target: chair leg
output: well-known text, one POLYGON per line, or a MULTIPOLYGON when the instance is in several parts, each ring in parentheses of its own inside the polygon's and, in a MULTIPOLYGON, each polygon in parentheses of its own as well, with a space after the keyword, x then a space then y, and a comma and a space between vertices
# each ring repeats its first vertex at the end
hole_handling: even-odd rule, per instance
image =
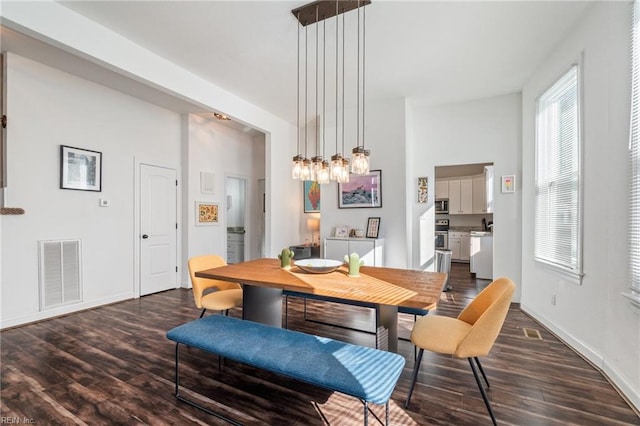
POLYGON ((472 358, 468 358, 469 363, 473 372, 474 376, 484 401, 492 420, 494 426, 497 426, 497 424, 493 410, 483 385, 481 381, 475 364, 474 363, 472 358))
POLYGON ((478 357, 474 357, 474 359, 476 362, 481 374, 483 377, 488 389, 490 388, 490 384, 481 364, 478 357))
POLYGON ((206 309, 203 309, 201 314, 199 318, 202 318, 204 315, 206 311, 206 309))
POLYGON ((408 394, 407 399, 405 403, 405 408, 408 408, 410 401, 414 388, 420 366, 424 351, 424 349, 420 348, 415 364, 411 383, 408 394))

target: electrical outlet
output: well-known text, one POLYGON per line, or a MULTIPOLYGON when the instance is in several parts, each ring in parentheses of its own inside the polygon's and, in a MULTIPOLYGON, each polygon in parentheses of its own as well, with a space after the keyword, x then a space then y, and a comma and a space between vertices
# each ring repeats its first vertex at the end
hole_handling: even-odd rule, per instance
POLYGON ((556 306, 556 294, 552 294, 551 301, 552 306, 556 306))

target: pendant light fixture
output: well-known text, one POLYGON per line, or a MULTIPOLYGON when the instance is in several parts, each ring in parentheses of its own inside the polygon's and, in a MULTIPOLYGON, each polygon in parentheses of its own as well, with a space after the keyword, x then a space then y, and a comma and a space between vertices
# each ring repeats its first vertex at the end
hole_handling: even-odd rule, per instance
MULTIPOLYGON (((319 65, 318 67, 319 53, 319 25, 316 23, 316 47, 315 54, 316 52, 315 64, 316 68, 315 73, 315 127, 314 125, 315 133, 315 151, 316 155, 312 158, 311 173, 311 180, 318 180, 318 175, 321 174, 323 158, 319 150, 319 129, 318 122, 319 118, 318 111, 318 73, 319 65)), ((316 22, 318 22, 318 8, 316 5, 316 22)))
POLYGON ((300 32, 298 28, 298 82, 297 93, 298 154, 293 157, 292 179, 315 180, 323 184, 333 180, 342 183, 349 181, 350 161, 344 156, 345 140, 345 18, 344 13, 357 9, 358 16, 357 81, 358 86, 356 127, 357 131, 356 141, 357 147, 352 150, 354 163, 350 171, 360 174, 368 173, 368 161, 369 151, 364 149, 364 105, 362 111, 362 144, 360 144, 360 72, 362 68, 362 83, 363 91, 362 100, 364 104, 364 40, 363 43, 362 66, 360 62, 360 8, 371 3, 371 0, 319 0, 291 11, 300 24, 305 27, 305 56, 304 133, 305 146, 304 157, 300 154, 301 145, 300 138, 300 99, 300 32), (336 115, 335 154, 331 156, 331 163, 323 159, 326 150, 326 19, 336 16, 336 115), (308 51, 307 44, 308 34, 307 27, 316 23, 316 85, 315 106, 316 118, 315 122, 316 138, 315 155, 310 161, 307 156, 308 142, 308 51), (323 103, 322 116, 318 116, 319 88, 319 21, 324 21, 323 34, 323 103), (340 83, 339 66, 339 17, 342 13, 343 17, 342 26, 342 83, 340 83), (340 84, 342 84, 342 148, 339 152, 339 106, 340 84), (363 170, 360 159, 361 152, 367 159, 366 172, 359 173, 363 170), (319 130, 320 119, 322 119, 322 152, 320 151, 319 130))
POLYGON ((362 52, 362 62, 360 60, 360 1, 358 1, 357 16, 358 21, 357 54, 358 58, 357 63, 357 117, 356 121, 357 127, 357 146, 352 151, 352 173, 359 175, 364 175, 369 173, 369 161, 370 151, 365 149, 365 136, 364 132, 365 126, 365 61, 366 11, 363 10, 362 52), (362 143, 360 146, 360 78, 361 72, 359 72, 362 64, 362 143))
MULTIPOLYGON (((323 20, 323 97, 322 126, 323 150, 322 148, 323 155, 326 151, 326 65, 326 20, 323 20)), ((322 160, 321 167, 316 177, 317 182, 322 185, 330 183, 329 170, 329 162, 326 160, 322 160)))
MULTIPOLYGON (((292 172, 292 179, 300 179, 302 174, 303 158, 300 152, 300 29, 298 24, 297 29, 297 111, 297 154, 293 157, 292 172)), ((298 21, 299 19, 299 13, 298 15, 298 21)))
POLYGON ((338 180, 339 183, 345 183, 349 182, 349 159, 344 156, 345 134, 345 92, 346 86, 345 81, 345 67, 346 63, 345 58, 346 35, 345 28, 345 13, 342 16, 342 88, 342 146, 341 153, 343 154, 342 165, 340 176, 338 180))

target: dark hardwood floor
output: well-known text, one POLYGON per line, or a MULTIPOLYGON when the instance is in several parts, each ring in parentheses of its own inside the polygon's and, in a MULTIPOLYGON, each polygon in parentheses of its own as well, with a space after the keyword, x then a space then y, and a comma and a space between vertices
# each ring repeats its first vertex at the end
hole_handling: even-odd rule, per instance
MULTIPOLYGON (((189 290, 178 289, 7 330, 1 332, 1 414, 3 423, 14 417, 24 425, 25 419, 39 425, 73 424, 104 425, 122 424, 181 425, 189 424, 212 425, 224 422, 174 399, 174 344, 165 338, 166 331, 199 315, 189 290)), ((640 419, 598 371, 513 305, 500 335, 490 355, 481 360, 492 386, 489 394, 500 425, 640 425, 640 419), (523 329, 538 330, 542 339, 526 337, 523 329)), ((182 384, 189 389, 188 396, 245 424, 258 425, 362 425, 362 404, 356 399, 258 370, 227 360, 219 371, 217 357, 194 349, 184 349, 181 353, 182 384)), ((408 341, 401 341, 398 348, 408 361, 390 404, 392 425, 470 425, 491 424, 467 361, 426 352, 410 407, 405 410, 404 403, 413 366, 413 347, 408 341)), ((373 316, 371 310, 321 302, 307 302, 307 321, 303 316, 303 302, 299 299, 289 298, 289 327, 369 346, 374 346, 374 335, 308 321, 313 319, 372 329, 373 316)), ((467 265, 453 264, 450 281, 454 289, 442 295, 436 314, 455 316, 488 282, 470 278, 467 265)), ((403 315, 400 321, 401 335, 408 336, 414 318, 403 315)), ((374 413, 383 418, 383 407, 374 406, 374 413)), ((230 315, 241 316, 241 310, 234 309, 230 315)), ((381 424, 370 416, 370 425, 381 424)))

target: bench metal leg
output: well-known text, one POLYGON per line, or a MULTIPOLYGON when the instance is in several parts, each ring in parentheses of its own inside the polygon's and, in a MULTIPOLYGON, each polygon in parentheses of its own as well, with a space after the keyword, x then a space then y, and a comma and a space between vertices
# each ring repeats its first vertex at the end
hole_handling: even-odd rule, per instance
POLYGON ((242 424, 235 421, 219 413, 213 411, 203 406, 180 395, 179 390, 179 347, 180 343, 176 343, 175 356, 175 396, 178 400, 203 411, 210 415, 212 415, 225 421, 233 425, 238 426, 242 426, 242 424))
POLYGON ((368 402, 365 401, 364 404, 364 426, 368 426, 368 413, 369 409, 368 406, 368 402))

